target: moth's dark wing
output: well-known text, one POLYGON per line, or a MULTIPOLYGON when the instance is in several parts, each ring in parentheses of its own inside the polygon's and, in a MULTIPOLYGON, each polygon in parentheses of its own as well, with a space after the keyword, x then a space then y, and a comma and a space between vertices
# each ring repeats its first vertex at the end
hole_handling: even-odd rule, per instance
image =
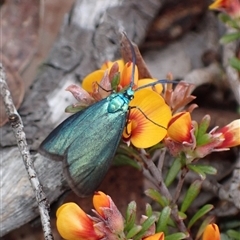
POLYGON ((44 155, 52 159, 64 159, 64 169, 65 175, 70 186, 79 196, 86 196, 94 192, 101 182, 110 166, 111 161, 119 144, 126 121, 126 113, 120 111, 115 113, 108 113, 107 109, 109 102, 107 99, 103 99, 102 101, 98 102, 84 110, 69 117, 50 133, 40 146, 39 152, 44 155))
POLYGON ((102 181, 108 170, 117 148, 121 139, 126 120, 126 113, 122 112, 108 113, 104 105, 97 106, 93 105, 94 107, 89 109, 93 112, 89 114, 81 128, 81 134, 79 134, 77 139, 71 143, 64 158, 65 167, 64 168, 65 175, 70 186, 78 195, 82 197, 87 196, 94 192, 102 181))
MULTIPOLYGON (((83 127, 83 123, 89 122, 89 116, 93 115, 97 116, 100 110, 106 112, 106 110, 104 110, 108 104, 108 100, 104 99, 102 101, 98 102, 83 110, 72 115, 55 128, 41 144, 39 148, 39 152, 43 155, 51 159, 58 160, 62 160, 64 155, 66 151, 73 142, 77 139, 81 142, 83 142, 84 138, 82 135, 83 127)), ((90 126, 90 122, 89 124, 88 128, 90 126)))

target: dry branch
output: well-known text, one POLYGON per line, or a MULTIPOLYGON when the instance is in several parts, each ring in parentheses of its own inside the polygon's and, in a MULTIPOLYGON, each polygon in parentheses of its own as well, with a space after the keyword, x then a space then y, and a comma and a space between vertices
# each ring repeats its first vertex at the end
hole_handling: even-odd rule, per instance
POLYGON ((6 81, 6 76, 2 65, 0 62, 0 83, 1 95, 3 98, 3 102, 5 103, 6 111, 8 115, 11 125, 18 147, 20 153, 31 184, 32 189, 35 194, 35 198, 38 205, 38 208, 41 219, 42 224, 44 233, 45 240, 53 240, 50 223, 49 208, 49 204, 46 198, 46 196, 43 190, 36 173, 26 140, 26 136, 23 130, 23 125, 20 117, 17 112, 15 107, 9 90, 6 81))

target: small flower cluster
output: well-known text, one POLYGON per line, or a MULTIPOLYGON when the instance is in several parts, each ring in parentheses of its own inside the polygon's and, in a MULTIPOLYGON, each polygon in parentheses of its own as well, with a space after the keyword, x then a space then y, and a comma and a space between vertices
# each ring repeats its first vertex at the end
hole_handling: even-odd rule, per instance
POLYGON ((95 210, 93 210, 96 216, 97 217, 92 217, 88 215, 76 204, 71 202, 63 205, 58 209, 57 214, 57 227, 60 234, 64 239, 71 240, 75 240, 87 239, 91 240, 104 239, 117 239, 117 236, 122 234, 124 226, 123 218, 121 214, 115 205, 110 197, 106 195, 102 192, 95 192, 93 199, 93 203, 95 210))
MULTIPOLYGON (((130 239, 126 236, 135 228, 129 229, 126 233, 126 222, 114 203, 110 197, 102 192, 96 192, 93 197, 93 204, 95 209, 93 211, 96 216, 91 216, 87 214, 76 204, 72 202, 64 204, 58 209, 57 214, 57 228, 60 234, 64 239, 69 240, 121 240, 130 239)), ((210 224, 204 229, 202 240, 220 240, 220 235, 218 227, 216 224, 210 224)), ((137 239, 148 240, 164 240, 164 233, 162 232, 155 233, 156 230, 155 223, 152 223, 142 237, 137 239)), ((135 230, 136 234, 140 231, 141 227, 139 226, 134 226, 138 231, 135 230)), ((143 216, 141 221, 143 222, 149 219, 145 216, 143 216)))
MULTIPOLYGON (((135 90, 134 99, 130 101, 128 119, 122 137, 123 141, 129 145, 131 144, 135 147, 134 150, 141 148, 149 148, 155 146, 161 142, 161 146, 165 146, 174 157, 184 156, 183 164, 203 176, 204 171, 209 174, 216 172, 209 168, 204 170, 191 165, 192 162, 209 154, 216 151, 224 151, 232 147, 240 145, 240 118, 219 129, 216 127, 209 132, 210 116, 206 115, 199 124, 191 119, 191 113, 197 106, 194 104, 188 105, 195 97, 191 95, 193 85, 183 82, 178 83, 174 89, 169 82, 164 88, 155 78, 147 78, 139 79, 138 67, 131 62, 124 63, 121 59, 115 62, 107 62, 98 70, 91 73, 83 79, 82 88, 76 85, 72 85, 67 88, 79 102, 67 108, 68 112, 75 112, 107 97, 113 92, 120 92, 126 89, 130 86, 135 90), (132 77, 134 67, 135 69, 134 77, 132 77)), ((134 223, 135 219, 128 213, 125 220, 110 197, 101 192, 95 192, 93 199, 94 211, 95 217, 88 215, 78 206, 74 203, 68 203, 61 206, 57 212, 57 227, 59 232, 64 239, 73 240, 90 239, 88 240, 107 239, 113 240, 130 239, 159 240, 164 240, 166 234, 169 230, 164 231, 159 227, 157 227, 160 217, 151 211, 151 214, 142 217, 140 226, 134 223)), ((220 240, 220 233, 216 224, 209 224, 204 230, 202 240, 220 240)), ((170 209, 172 199, 165 196, 161 196, 163 205, 163 209, 170 209)), ((191 196, 200 191, 201 184, 198 180, 193 187, 194 194, 189 194, 191 196)), ((171 239, 183 239, 188 237, 188 229, 184 229, 186 233, 181 232, 181 236, 171 239)), ((175 178, 180 170, 181 166, 171 175, 175 178)), ((168 181, 161 181, 161 185, 169 186, 166 182, 171 182, 172 178, 168 181)), ((174 222, 182 221, 179 216, 175 215, 174 222)), ((202 216, 200 212, 197 212, 199 218, 202 216)), ((168 79, 173 79, 169 74, 168 79)), ((168 222, 166 217, 166 227, 168 222)), ((133 207, 132 212, 136 211, 133 207)))
MULTIPOLYGON (((93 199, 93 204, 95 209, 93 211, 95 215, 94 217, 87 214, 76 204, 72 202, 64 204, 57 210, 57 228, 60 234, 64 239, 69 240, 86 240, 84 239, 93 240, 117 240, 126 239, 124 228, 124 220, 121 214, 112 200, 109 196, 99 191, 94 194, 93 199)), ((154 233, 155 229, 154 226, 149 228, 149 231, 141 239, 148 240, 164 240, 164 233, 154 233)))
POLYGON ((240 145, 240 119, 236 120, 225 126, 219 129, 216 127, 208 133, 207 132, 210 122, 210 116, 206 115, 199 124, 195 121, 192 121, 191 117, 190 112, 180 112, 173 116, 168 125, 168 129, 166 138, 164 139, 165 145, 169 149, 173 156, 177 156, 179 153, 184 152, 188 162, 191 162, 196 159, 202 158, 211 153, 212 152, 229 150, 229 148, 240 145))

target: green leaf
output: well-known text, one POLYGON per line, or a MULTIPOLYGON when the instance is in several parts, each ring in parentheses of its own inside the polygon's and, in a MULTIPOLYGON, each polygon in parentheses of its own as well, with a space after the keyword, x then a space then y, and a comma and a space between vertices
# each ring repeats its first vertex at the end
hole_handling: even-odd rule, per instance
POLYGON ((220 239, 223 240, 232 240, 234 239, 230 239, 226 234, 222 233, 220 235, 220 239))
POLYGON ((158 190, 152 189, 147 189, 145 192, 146 195, 155 201, 161 206, 164 207, 168 205, 169 204, 168 200, 157 191, 158 190))
POLYGON ((240 218, 239 220, 233 219, 231 220, 226 221, 228 222, 224 222, 224 229, 233 229, 240 228, 240 218))
POLYGON ((193 226, 195 222, 203 216, 214 208, 213 205, 209 204, 208 204, 204 206, 196 212, 189 222, 188 225, 188 229, 189 229, 193 226))
POLYGON ((124 144, 122 143, 121 142, 117 150, 117 154, 118 153, 122 154, 120 153, 126 154, 130 156, 134 156, 131 158, 135 158, 134 157, 139 155, 139 153, 136 148, 134 148, 131 146, 128 147, 124 142, 124 144))
POLYGON ((207 115, 204 117, 203 118, 199 124, 198 129, 196 136, 197 146, 199 146, 205 144, 209 142, 209 134, 207 134, 207 129, 209 128, 210 122, 210 117, 211 116, 207 115))
POLYGON ((155 224, 156 218, 155 216, 152 216, 150 217, 144 221, 142 225, 142 229, 137 233, 138 234, 134 236, 134 240, 138 240, 142 238, 142 237, 150 227, 154 224, 155 224))
POLYGON ((187 217, 188 216, 184 213, 179 211, 178 214, 180 219, 186 219, 187 217))
POLYGON ((196 139, 197 146, 201 146, 206 144, 209 143, 210 139, 210 135, 207 133, 205 134, 204 134, 200 136, 199 135, 196 139))
POLYGON ((174 161, 167 174, 165 179, 165 183, 168 188, 172 183, 178 174, 181 169, 182 165, 180 157, 177 157, 174 161))
POLYGON ((227 235, 231 238, 235 240, 235 239, 238 240, 240 239, 240 232, 238 231, 232 230, 228 230, 227 233, 227 235))
POLYGON ((240 71, 240 59, 235 57, 234 57, 230 59, 229 62, 232 67, 239 71, 240 71))
POLYGON ((209 128, 210 123, 210 119, 208 115, 204 117, 203 118, 200 123, 198 127, 198 132, 197 137, 198 137, 206 133, 208 128, 209 128))
POLYGON ((188 209, 191 204, 195 199, 198 195, 200 191, 202 183, 202 180, 195 180, 190 186, 187 192, 186 193, 186 194, 182 203, 180 211, 184 213, 188 209))
POLYGON ((179 233, 176 233, 169 235, 164 238, 166 240, 179 240, 187 238, 189 235, 190 234, 185 234, 181 232, 177 232, 179 233))
POLYGON ((235 33, 231 33, 224 35, 222 38, 221 36, 220 43, 224 44, 240 39, 240 32, 233 32, 235 33))
POLYGON ((147 152, 151 155, 155 153, 155 151, 161 149, 165 147, 166 146, 162 143, 159 143, 147 149, 147 152))
POLYGON ((82 106, 79 102, 79 105, 77 102, 77 105, 73 105, 73 104, 66 107, 65 110, 66 113, 75 113, 80 111, 86 108, 87 107, 85 103, 85 106, 83 103, 82 106))
POLYGON ((222 13, 218 15, 218 18, 224 23, 226 23, 231 20, 231 17, 229 15, 222 13))
POLYGON ((171 208, 168 206, 167 206, 162 209, 164 210, 162 210, 157 223, 156 232, 164 232, 166 236, 167 230, 167 224, 170 217, 171 212, 171 208))
POLYGON ((132 229, 135 223, 136 217, 136 207, 137 209, 136 203, 137 202, 133 201, 129 203, 127 209, 126 213, 125 228, 124 230, 127 232, 131 229, 132 229))
POLYGON ((112 80, 111 83, 111 88, 116 91, 117 91, 117 88, 120 82, 120 72, 116 72, 118 73, 114 73, 116 74, 114 75, 112 80))
POLYGON ((146 213, 147 217, 153 216, 151 215, 153 214, 151 205, 148 203, 146 205, 146 213))
POLYGON ((126 239, 129 239, 133 238, 136 234, 140 232, 142 228, 141 226, 135 226, 128 232, 126 237, 128 238, 126 239))
POLYGON ((168 226, 175 228, 176 228, 176 224, 174 220, 170 218, 169 218, 168 222, 168 226))
POLYGON ((217 173, 217 169, 211 166, 207 165, 196 165, 198 169, 199 169, 206 174, 212 175, 216 175, 217 173))
POLYGON ((227 24, 231 27, 237 29, 239 29, 239 24, 238 26, 237 20, 232 19, 229 15, 225 14, 219 14, 219 19, 226 24, 227 24))
POLYGON ((122 155, 118 154, 114 157, 113 164, 116 166, 129 165, 139 170, 141 169, 141 167, 136 161, 125 155, 122 155))
POLYGON ((197 166, 199 165, 195 165, 189 164, 188 166, 189 170, 190 170, 198 174, 201 178, 203 181, 206 177, 206 173, 205 175, 204 171, 202 171, 202 169, 197 166))

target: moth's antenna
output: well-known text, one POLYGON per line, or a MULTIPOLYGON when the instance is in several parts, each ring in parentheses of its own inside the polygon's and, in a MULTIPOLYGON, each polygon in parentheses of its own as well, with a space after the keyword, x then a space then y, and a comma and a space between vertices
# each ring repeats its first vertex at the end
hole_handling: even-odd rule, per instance
POLYGON ((133 87, 134 81, 135 68, 136 64, 136 54, 132 43, 127 36, 125 32, 123 32, 123 34, 126 38, 129 44, 132 56, 132 61, 133 65, 131 78, 130 87, 131 88, 133 87))

